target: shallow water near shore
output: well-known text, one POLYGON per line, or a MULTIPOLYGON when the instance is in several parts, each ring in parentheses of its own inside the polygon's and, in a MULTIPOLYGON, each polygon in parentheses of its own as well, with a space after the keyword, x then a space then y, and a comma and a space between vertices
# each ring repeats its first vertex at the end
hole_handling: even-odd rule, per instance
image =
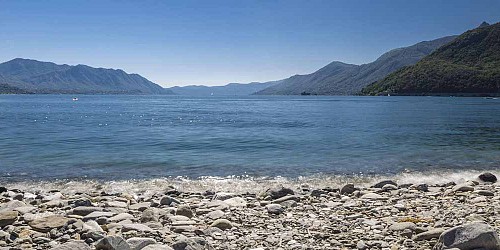
POLYGON ((500 162, 500 100, 480 98, 416 97, 284 97, 262 96, 226 97, 145 96, 112 96, 106 95, 78 96, 78 101, 67 95, 0 95, 0 182, 27 185, 74 183, 90 185, 111 181, 123 185, 139 182, 161 186, 168 183, 175 183, 188 189, 202 189, 206 186, 225 184, 227 189, 261 187, 263 182, 316 183, 369 182, 389 176, 402 179, 425 178, 460 180, 461 176, 485 170, 497 170, 500 162))

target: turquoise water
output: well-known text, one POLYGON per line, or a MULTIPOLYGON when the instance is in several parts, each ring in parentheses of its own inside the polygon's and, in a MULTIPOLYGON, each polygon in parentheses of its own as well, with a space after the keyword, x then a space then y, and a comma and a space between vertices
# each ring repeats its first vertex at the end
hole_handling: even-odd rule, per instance
POLYGON ((119 180, 181 176, 196 178, 203 176, 217 176, 294 177, 314 175, 395 174, 405 171, 422 171, 445 169, 494 169, 500 167, 500 100, 480 98, 425 97, 276 97, 272 96, 212 97, 93 95, 79 97, 77 102, 67 95, 0 95, 0 181, 71 179, 119 180))

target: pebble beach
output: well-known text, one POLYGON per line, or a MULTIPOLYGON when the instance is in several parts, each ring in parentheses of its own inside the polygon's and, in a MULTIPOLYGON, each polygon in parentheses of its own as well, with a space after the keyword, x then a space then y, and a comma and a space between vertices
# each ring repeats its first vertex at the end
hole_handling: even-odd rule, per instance
POLYGON ((460 183, 451 182, 438 184, 420 183, 402 183, 388 179, 364 185, 348 183, 336 186, 278 185, 257 191, 241 192, 220 191, 217 186, 198 192, 180 190, 174 185, 159 191, 109 192, 98 187, 67 190, 54 190, 32 187, 25 190, 12 186, 0 187, 0 249, 70 249, 77 250, 92 249, 149 250, 172 249, 178 250, 219 249, 249 249, 256 250, 281 249, 500 249, 500 244, 497 233, 500 229, 500 187, 494 174, 485 173, 460 183))

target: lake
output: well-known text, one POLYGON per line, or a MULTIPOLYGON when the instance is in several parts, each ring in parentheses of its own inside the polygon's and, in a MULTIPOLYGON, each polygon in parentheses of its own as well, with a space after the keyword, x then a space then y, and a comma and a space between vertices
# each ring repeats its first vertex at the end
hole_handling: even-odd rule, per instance
POLYGON ((16 182, 30 180, 80 179, 111 180, 144 179, 182 176, 193 179, 206 176, 225 177, 229 176, 266 178, 279 176, 293 178, 315 176, 397 174, 407 172, 446 171, 497 169, 500 164, 500 100, 481 98, 427 97, 386 97, 266 96, 214 97, 160 96, 80 95, 75 102, 70 95, 0 95, 0 182, 16 182))

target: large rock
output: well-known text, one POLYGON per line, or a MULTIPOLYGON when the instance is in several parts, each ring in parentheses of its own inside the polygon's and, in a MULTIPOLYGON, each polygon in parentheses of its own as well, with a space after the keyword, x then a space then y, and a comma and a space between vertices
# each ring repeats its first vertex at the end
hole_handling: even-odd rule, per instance
POLYGON ((495 230, 487 224, 480 222, 473 222, 465 225, 454 227, 443 232, 440 236, 437 244, 435 245, 434 250, 441 250, 453 248, 457 248, 463 250, 485 249, 488 250, 500 250, 500 240, 495 230))
POLYGON ((69 219, 62 216, 56 215, 53 215, 45 217, 36 219, 30 222, 29 225, 32 228, 36 231, 41 232, 48 232, 53 229, 56 228, 60 228, 66 225, 69 220, 69 219))
POLYGON ((286 188, 282 186, 278 186, 276 187, 270 188, 265 191, 262 195, 262 196, 267 197, 267 196, 274 200, 277 199, 278 199, 287 195, 294 195, 294 191, 289 188, 286 188))
POLYGON ((493 182, 493 183, 497 181, 497 177, 493 174, 488 172, 484 173, 479 175, 479 179, 485 182, 493 182))
POLYGON ((13 224, 16 221, 19 214, 17 211, 7 211, 3 212, 0 212, 0 228, 5 226, 13 224))
POLYGON ((131 250, 130 246, 129 245, 122 237, 118 236, 108 236, 104 238, 103 238, 97 242, 95 246, 96 250, 131 250))

